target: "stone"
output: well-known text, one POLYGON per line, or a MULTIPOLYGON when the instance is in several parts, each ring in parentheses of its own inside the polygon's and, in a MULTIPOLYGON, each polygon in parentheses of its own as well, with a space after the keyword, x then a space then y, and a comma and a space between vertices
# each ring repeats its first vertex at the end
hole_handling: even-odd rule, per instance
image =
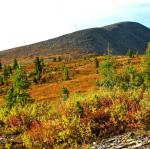
POLYGON ((93 142, 91 146, 91 149, 124 149, 122 148, 127 149, 149 149, 150 147, 150 137, 147 135, 150 133, 149 131, 147 132, 145 133, 147 134, 134 132, 126 133, 122 135, 115 136, 110 138, 101 140, 100 142, 98 141, 93 142))

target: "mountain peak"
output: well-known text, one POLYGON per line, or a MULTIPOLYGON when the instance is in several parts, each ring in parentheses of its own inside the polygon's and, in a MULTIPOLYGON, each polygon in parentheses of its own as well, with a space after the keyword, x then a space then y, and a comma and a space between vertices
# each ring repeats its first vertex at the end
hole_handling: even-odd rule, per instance
POLYGON ((103 27, 107 29, 120 28, 124 28, 137 29, 143 27, 144 28, 148 28, 143 25, 137 22, 125 21, 123 22, 116 23, 109 25, 103 27))
POLYGON ((141 24, 136 22, 126 21, 125 22, 121 22, 113 24, 98 28, 94 28, 83 30, 82 30, 68 34, 52 39, 25 46, 15 48, 0 52, 0 58, 10 58, 24 56, 46 56, 50 54, 64 54, 68 53, 72 56, 75 57, 79 57, 79 53, 82 57, 83 54, 104 54, 107 48, 108 40, 109 42, 114 54, 125 54, 129 48, 133 50, 134 52, 138 51, 140 53, 144 53, 145 50, 147 45, 147 42, 150 41, 150 29, 141 24))

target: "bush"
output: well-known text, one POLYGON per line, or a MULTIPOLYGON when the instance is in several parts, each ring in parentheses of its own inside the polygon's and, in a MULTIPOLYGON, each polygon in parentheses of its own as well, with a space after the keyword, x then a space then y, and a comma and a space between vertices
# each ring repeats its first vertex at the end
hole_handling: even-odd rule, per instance
POLYGON ((141 87, 144 83, 144 77, 143 73, 139 73, 135 76, 134 81, 134 85, 138 87, 141 87))
POLYGON ((68 99, 69 95, 69 90, 65 87, 62 88, 63 100, 66 101, 68 99))
POLYGON ((2 64, 0 59, 0 72, 2 69, 2 64))
POLYGON ((76 105, 77 111, 80 115, 82 118, 84 111, 84 110, 79 101, 77 101, 76 105))
POLYGON ((116 83, 117 81, 117 86, 124 90, 125 91, 126 91, 130 88, 138 88, 144 85, 144 77, 143 73, 138 73, 132 63, 130 63, 125 69, 123 73, 124 74, 122 74, 119 76, 117 76, 117 80, 116 83))
POLYGON ((67 67, 65 65, 63 68, 63 80, 66 80, 64 81, 69 80, 69 72, 67 67))
POLYGON ((95 68, 99 68, 99 62, 97 58, 94 58, 94 60, 95 68))
POLYGON ((4 84, 4 81, 2 76, 0 76, 0 86, 4 84))
POLYGON ((131 49, 128 49, 127 54, 128 57, 129 55, 129 58, 132 58, 134 55, 131 49))

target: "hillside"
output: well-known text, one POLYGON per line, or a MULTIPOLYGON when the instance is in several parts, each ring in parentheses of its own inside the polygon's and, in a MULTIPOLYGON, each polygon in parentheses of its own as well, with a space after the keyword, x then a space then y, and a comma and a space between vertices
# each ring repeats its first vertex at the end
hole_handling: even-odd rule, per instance
POLYGON ((0 58, 11 58, 23 56, 26 57, 31 56, 29 57, 36 56, 45 56, 53 54, 68 54, 74 57, 82 56, 84 54, 104 54, 107 48, 109 41, 110 48, 112 48, 114 54, 124 54, 126 53, 128 48, 130 48, 136 52, 137 51, 140 53, 144 53, 146 46, 148 41, 150 41, 150 29, 146 27, 141 24, 133 22, 120 22, 122 23, 118 23, 98 28, 95 28, 87 29, 75 32, 61 36, 57 38, 51 39, 33 44, 15 48, 3 51, 0 52, 0 58))

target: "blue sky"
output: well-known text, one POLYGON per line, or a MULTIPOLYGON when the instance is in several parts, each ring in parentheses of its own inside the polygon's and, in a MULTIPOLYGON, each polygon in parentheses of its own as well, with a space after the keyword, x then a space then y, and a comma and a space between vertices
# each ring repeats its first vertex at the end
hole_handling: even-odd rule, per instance
POLYGON ((150 28, 150 0, 0 0, 0 50, 2 50, 14 47, 28 44, 52 38, 68 33, 86 28, 99 27, 110 24, 123 21, 132 21, 141 23, 146 26, 150 28))

